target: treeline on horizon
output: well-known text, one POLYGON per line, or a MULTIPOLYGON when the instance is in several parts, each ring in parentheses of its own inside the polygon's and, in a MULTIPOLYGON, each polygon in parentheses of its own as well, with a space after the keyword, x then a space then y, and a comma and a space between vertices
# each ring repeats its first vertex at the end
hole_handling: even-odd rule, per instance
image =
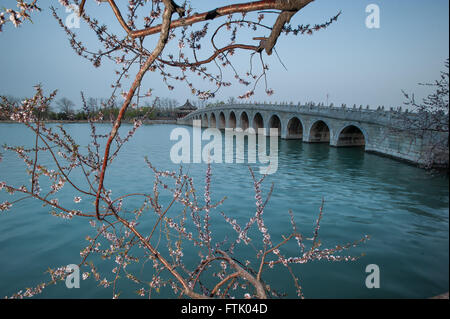
MULTIPOLYGON (((65 97, 56 100, 44 111, 39 113, 39 118, 43 120, 66 121, 87 121, 90 115, 92 117, 98 115, 101 111, 105 120, 117 117, 121 105, 116 101, 100 98, 95 98, 91 97, 85 100, 82 106, 78 106, 71 100, 65 97)), ((169 98, 161 98, 157 97, 150 101, 148 100, 141 103, 141 106, 128 108, 124 117, 125 120, 131 120, 137 118, 144 120, 153 120, 157 119, 170 120, 177 118, 176 109, 184 104, 175 99, 169 98)), ((203 108, 236 103, 235 98, 231 97, 226 102, 221 100, 213 101, 198 100, 196 101, 189 101, 192 105, 198 108, 203 108)), ((10 96, 6 96, 6 100, 0 98, 0 106, 5 107, 18 106, 25 98, 21 98, 10 96), (8 105, 4 101, 8 101, 8 105)), ((0 121, 6 121, 10 119, 5 115, 0 113, 0 121)))
MULTIPOLYGON (((100 98, 89 98, 85 100, 82 107, 76 107, 76 104, 70 99, 64 97, 54 101, 46 110, 39 113, 39 118, 43 120, 68 121, 81 121, 88 120, 89 117, 95 117, 101 112, 105 120, 117 117, 121 106, 119 102, 100 98)), ((167 98, 156 98, 151 101, 145 101, 141 106, 128 109, 125 114, 125 120, 131 120, 136 118, 143 119, 176 119, 176 114, 175 109, 180 106, 178 100, 167 98)), ((11 107, 18 106, 26 98, 19 98, 10 96, 6 98, 9 105, 4 100, 0 100, 0 106, 5 107, 11 107)), ((6 116, 0 113, 0 120, 10 120, 6 116)))

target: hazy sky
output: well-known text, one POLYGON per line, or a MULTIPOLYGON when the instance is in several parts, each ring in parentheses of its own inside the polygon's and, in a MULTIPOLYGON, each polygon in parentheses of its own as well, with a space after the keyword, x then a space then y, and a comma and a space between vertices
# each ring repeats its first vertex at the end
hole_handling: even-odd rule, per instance
MULTIPOLYGON (((275 48, 287 69, 283 68, 275 54, 264 59, 270 65, 268 84, 276 93, 269 98, 266 94, 262 82, 251 101, 325 102, 328 93, 330 102, 341 104, 400 106, 404 100, 401 90, 416 92, 420 96, 426 92, 416 83, 432 81, 437 78, 449 53, 449 7, 449 0, 386 0, 382 1, 358 0, 316 0, 294 16, 291 25, 323 23, 342 9, 342 14, 338 21, 325 30, 320 31, 311 36, 281 36, 275 48), (368 15, 365 10, 368 4, 377 4, 380 9, 380 29, 367 29, 365 22, 368 15)), ((19 96, 33 95, 33 84, 42 83, 46 91, 59 89, 58 97, 66 96, 79 104, 81 90, 88 96, 106 97, 111 94, 110 84, 115 80, 114 71, 118 66, 108 62, 96 69, 87 61, 76 55, 70 47, 63 31, 52 16, 48 6, 55 5, 63 18, 68 15, 56 0, 41 1, 42 12, 33 17, 34 24, 26 23, 16 30, 9 24, 0 35, 0 94, 19 96)), ((196 100, 186 85, 177 84, 174 91, 169 91, 156 73, 150 73, 144 78, 143 87, 153 89, 154 96, 175 98, 182 103, 188 98, 196 100)), ((123 34, 106 5, 97 6, 93 1, 88 1, 88 10, 99 10, 98 19, 123 34)), ((234 82, 233 76, 230 72, 227 77, 234 85, 218 92, 216 99, 227 100, 231 96, 238 96, 248 89, 234 82)), ((203 0, 190 2, 198 12, 241 1, 222 1, 203 0)), ((96 37, 88 27, 82 23, 78 31, 81 40, 86 40, 90 48, 97 50, 96 37)), ((249 69, 249 51, 239 51, 234 57, 237 67, 249 69)), ((246 37, 269 35, 261 29, 254 33, 243 32, 246 37)), ((205 48, 205 57, 211 53, 210 48, 205 48)), ((7 5, 15 1, 0 0, 7 5)), ((203 87, 209 85, 195 80, 203 87)), ((225 20, 221 17, 215 24, 225 20)))

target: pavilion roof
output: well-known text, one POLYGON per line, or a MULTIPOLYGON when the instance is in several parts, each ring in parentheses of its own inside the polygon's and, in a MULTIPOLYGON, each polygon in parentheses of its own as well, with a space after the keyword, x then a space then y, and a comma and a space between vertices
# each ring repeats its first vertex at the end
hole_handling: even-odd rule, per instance
POLYGON ((197 110, 197 107, 193 106, 189 101, 188 99, 187 99, 184 105, 177 108, 177 110, 183 111, 188 110, 190 111, 197 110))

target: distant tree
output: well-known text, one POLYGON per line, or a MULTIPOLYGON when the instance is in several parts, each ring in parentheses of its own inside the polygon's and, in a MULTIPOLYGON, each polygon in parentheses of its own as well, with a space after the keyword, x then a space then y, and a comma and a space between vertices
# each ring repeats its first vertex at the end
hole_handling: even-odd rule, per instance
POLYGON ((75 114, 74 115, 74 119, 78 121, 83 121, 88 119, 87 115, 84 111, 80 111, 75 114))
POLYGON ((206 107, 213 107, 227 104, 223 101, 218 100, 216 101, 212 101, 212 102, 207 104, 206 107))
POLYGON ((167 98, 160 98, 159 100, 159 104, 158 104, 160 108, 173 109, 181 105, 179 103, 176 99, 169 98, 165 97, 167 98))
POLYGON ((86 106, 90 112, 97 112, 99 108, 98 103, 98 99, 90 97, 91 98, 88 98, 86 106))
POLYGON ((227 101, 227 104, 236 104, 237 101, 235 97, 229 97, 227 101))
POLYGON ((69 118, 67 119, 72 119, 74 116, 74 111, 73 109, 75 105, 74 102, 73 102, 67 98, 63 97, 56 102, 56 104, 61 113, 65 114, 65 117, 69 118))
POLYGON ((206 102, 205 100, 199 99, 197 101, 193 101, 193 103, 192 104, 198 108, 200 109, 205 108, 207 103, 206 102))

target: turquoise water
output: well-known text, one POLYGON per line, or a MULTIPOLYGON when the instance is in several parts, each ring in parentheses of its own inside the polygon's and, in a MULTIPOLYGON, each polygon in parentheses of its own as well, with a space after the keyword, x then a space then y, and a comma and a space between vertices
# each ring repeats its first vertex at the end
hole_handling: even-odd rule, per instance
MULTIPOLYGON (((265 178, 264 187, 265 194, 274 183, 274 192, 265 210, 265 221, 275 242, 282 240, 282 235, 288 235, 290 230, 289 210, 293 211, 299 229, 308 237, 312 234, 322 198, 325 202, 320 237, 325 248, 354 241, 367 234, 371 236, 370 241, 348 251, 351 256, 365 255, 355 262, 337 262, 317 261, 292 267, 300 280, 305 298, 425 298, 448 291, 449 245, 449 194, 448 177, 434 176, 416 167, 368 153, 358 148, 332 148, 327 145, 280 140, 278 172, 265 178), (368 289, 365 285, 365 266, 376 263, 380 269, 380 289, 368 289)), ((22 289, 48 280, 47 268, 81 262, 79 253, 87 244, 85 236, 96 234, 83 217, 68 221, 51 216, 48 209, 32 199, 19 201, 10 211, 0 213, 0 297, 8 296, 22 289)), ((130 143, 125 146, 109 171, 105 183, 115 196, 137 191, 150 193, 153 186, 152 172, 146 166, 143 156, 148 156, 153 165, 161 169, 178 169, 170 160, 170 149, 175 142, 168 140, 174 125, 148 125, 140 128, 130 143)), ((214 201, 228 196, 223 205, 213 211, 212 226, 216 236, 215 242, 220 242, 226 237, 234 239, 235 233, 218 212, 222 211, 243 225, 255 212, 255 200, 248 165, 244 164, 213 164, 212 195, 214 201)), ((112 289, 99 287, 90 277, 77 289, 67 289, 63 283, 46 288, 39 297, 86 298, 111 298, 112 289)), ((15 185, 30 184, 22 162, 13 154, 0 150, 4 157, 0 165, 0 181, 9 181, 15 185)), ((0 124, 0 144, 33 145, 33 135, 17 124, 0 124)), ((295 291, 288 272, 283 268, 264 272, 264 279, 275 289, 287 293, 287 297, 295 297, 295 291)), ((183 167, 192 177, 201 197, 204 187, 206 164, 188 164, 183 167)), ((67 124, 66 128, 82 146, 89 142, 89 126, 85 124, 67 124)), ((59 198, 61 202, 66 202, 75 209, 93 210, 91 200, 85 199, 79 204, 72 203, 74 194, 66 185, 59 198)), ((134 291, 141 287, 128 281, 119 281, 120 297, 137 297, 134 291)), ((98 260, 97 265, 110 278, 114 260, 98 260)), ((251 259, 252 247, 236 249, 237 258, 251 259)), ((138 267, 138 272, 144 276, 151 275, 152 268, 150 263, 143 268, 138 267)), ((0 191, 0 202, 13 199, 6 192, 0 191)), ((151 226, 150 217, 139 226, 142 231, 151 226)), ((196 253, 192 251, 185 251, 186 260, 195 259, 196 253)), ((286 247, 285 255, 295 254, 295 245, 286 247)), ((160 294, 155 293, 153 297, 172 297, 163 289, 160 294)), ((123 204, 135 209, 139 204, 128 201, 123 204)), ((99 130, 108 131, 109 125, 100 125, 99 130)), ((124 125, 121 132, 125 133, 131 126, 124 125)))

